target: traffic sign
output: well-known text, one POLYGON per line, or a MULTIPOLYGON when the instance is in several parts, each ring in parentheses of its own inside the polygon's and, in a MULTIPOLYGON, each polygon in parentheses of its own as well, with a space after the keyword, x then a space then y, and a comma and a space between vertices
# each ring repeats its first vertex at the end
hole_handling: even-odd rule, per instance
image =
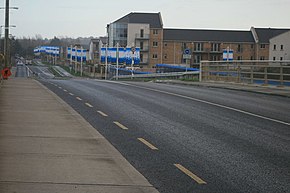
POLYGON ((184 52, 185 55, 190 55, 190 49, 185 49, 184 52))

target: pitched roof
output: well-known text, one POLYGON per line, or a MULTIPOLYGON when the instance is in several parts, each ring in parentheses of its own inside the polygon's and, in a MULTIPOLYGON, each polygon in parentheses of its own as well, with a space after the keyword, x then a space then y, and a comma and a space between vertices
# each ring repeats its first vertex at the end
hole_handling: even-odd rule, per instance
POLYGON ((200 41, 202 42, 206 41, 227 42, 254 42, 254 39, 250 31, 244 31, 224 30, 212 30, 192 29, 164 29, 164 40, 190 41, 200 41))
POLYGON ((132 12, 112 23, 139 23, 150 24, 150 27, 153 28, 162 28, 163 26, 162 18, 160 13, 140 13, 132 12))
POLYGON ((274 37, 279 35, 288 31, 290 31, 290 29, 286 29, 272 28, 255 28, 255 30, 257 34, 259 41, 259 43, 269 43, 269 40, 274 37))

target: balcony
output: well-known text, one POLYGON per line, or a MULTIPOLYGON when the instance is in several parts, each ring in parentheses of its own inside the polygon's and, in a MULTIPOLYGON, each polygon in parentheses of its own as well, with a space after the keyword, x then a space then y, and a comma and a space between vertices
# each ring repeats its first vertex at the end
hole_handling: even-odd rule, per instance
POLYGON ((149 40, 150 36, 149 38, 149 34, 135 34, 135 39, 148 40, 149 40))
POLYGON ((149 46, 142 46, 144 47, 140 47, 140 51, 143 52, 148 52, 149 50, 149 46))

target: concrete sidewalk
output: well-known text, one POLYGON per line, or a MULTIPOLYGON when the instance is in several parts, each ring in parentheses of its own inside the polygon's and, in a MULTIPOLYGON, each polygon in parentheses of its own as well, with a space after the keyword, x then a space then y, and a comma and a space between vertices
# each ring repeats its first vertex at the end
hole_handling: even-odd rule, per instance
POLYGON ((157 83, 177 84, 206 87, 217 88, 221 88, 233 90, 237 90, 250 92, 257 93, 273 95, 277 96, 290 97, 290 87, 286 86, 281 87, 277 86, 269 85, 249 84, 240 83, 220 82, 192 82, 188 81, 170 80, 158 80, 157 83))
POLYGON ((123 193, 157 193, 158 191, 150 185, 146 179, 128 163, 116 149, 77 113, 69 106, 58 97, 35 80, 29 79, 21 79, 13 78, 5 82, 0 89, 0 192, 7 193, 123 193))

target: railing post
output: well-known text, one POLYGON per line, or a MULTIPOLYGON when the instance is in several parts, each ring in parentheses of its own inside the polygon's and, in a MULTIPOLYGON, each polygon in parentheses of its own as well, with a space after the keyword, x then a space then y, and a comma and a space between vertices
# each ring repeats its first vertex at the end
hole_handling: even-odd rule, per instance
POLYGON ((283 83, 283 65, 284 64, 280 63, 280 86, 281 86, 285 85, 283 83))
POLYGON ((254 75, 253 70, 254 72, 253 67, 254 66, 251 66, 251 70, 250 79, 251 84, 255 83, 254 82, 254 75))
POLYGON ((238 72, 237 82, 240 83, 241 81, 241 70, 239 62, 237 65, 237 74, 238 72))
POLYGON ((265 83, 263 84, 268 85, 268 80, 267 71, 268 67, 266 65, 264 68, 264 79, 265 83))
POLYGON ((202 72, 203 74, 202 62, 200 62, 199 76, 199 82, 202 82, 202 72))

